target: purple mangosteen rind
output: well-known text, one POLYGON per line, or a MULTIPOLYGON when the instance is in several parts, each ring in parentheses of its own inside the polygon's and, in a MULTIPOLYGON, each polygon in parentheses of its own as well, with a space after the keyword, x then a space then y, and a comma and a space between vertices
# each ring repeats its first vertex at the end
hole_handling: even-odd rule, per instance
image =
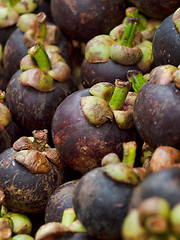
POLYGON ((125 4, 124 0, 113 0, 106 2, 102 1, 94 2, 84 1, 83 3, 78 0, 64 1, 60 0, 52 0, 51 3, 51 14, 54 21, 66 35, 72 39, 75 39, 81 42, 86 42, 95 36, 101 34, 108 34, 111 29, 121 23, 124 16, 125 4), (66 19, 66 21, 63 20, 66 19))
POLYGON ((134 120, 137 130, 144 141, 149 145, 154 148, 161 146, 171 146, 179 149, 180 135, 180 129, 176 123, 180 116, 180 110, 179 106, 180 96, 180 91, 178 87, 176 87, 175 83, 171 82, 165 85, 161 85, 151 84, 147 82, 142 88, 139 92, 136 99, 134 107, 134 120))
POLYGON ((130 2, 134 5, 144 14, 149 17, 150 17, 163 20, 176 10, 180 5, 178 0, 174 0, 166 2, 165 2, 162 0, 158 1, 154 0, 144 2, 143 0, 130 0, 130 2))
POLYGON ((101 126, 97 127, 89 122, 84 115, 81 108, 80 101, 81 97, 90 96, 89 89, 84 89, 76 92, 67 97, 58 107, 53 117, 51 129, 54 144, 58 151, 63 161, 64 161, 74 169, 82 173, 86 172, 93 168, 100 166, 103 156, 111 152, 116 152, 121 158, 123 153, 123 147, 122 149, 123 142, 127 142, 133 140, 137 141, 137 146, 141 141, 138 135, 136 135, 136 131, 134 127, 128 130, 123 130, 119 128, 115 121, 112 122, 108 121, 101 126))
POLYGON ((12 115, 12 119, 14 120, 16 124, 22 128, 27 131, 31 131, 35 129, 45 129, 43 128, 51 129, 51 121, 53 117, 55 111, 59 104, 71 93, 76 90, 76 88, 73 83, 73 80, 71 79, 67 82, 62 83, 55 81, 55 90, 47 93, 45 93, 37 90, 31 87, 23 86, 18 79, 21 73, 22 75, 22 70, 18 70, 13 76, 8 84, 6 92, 6 103, 12 115))
POLYGON ((157 30, 154 36, 152 43, 152 50, 154 58, 154 61, 156 66, 168 64, 171 64, 177 67, 179 65, 180 61, 180 34, 178 30, 173 22, 173 13, 166 18, 164 20, 160 25, 157 30))
POLYGON ((12 148, 10 148, 2 152, 0 157, 1 159, 0 167, 1 177, 1 188, 5 193, 6 198, 4 203, 7 207, 13 211, 23 212, 30 213, 39 213, 44 211, 48 200, 53 191, 57 187, 62 183, 63 179, 63 173, 62 175, 56 166, 52 165, 51 171, 47 174, 34 174, 30 173, 28 169, 27 169, 22 165, 14 160, 14 154, 17 152, 12 148))
POLYGON ((171 208, 175 206, 179 201, 180 194, 179 187, 179 181, 180 183, 179 175, 180 171, 179 167, 173 167, 171 168, 162 170, 156 173, 151 174, 143 181, 137 186, 135 188, 131 199, 130 208, 137 208, 141 203, 144 200, 151 197, 160 197, 166 200, 167 200, 170 205, 171 208))
POLYGON ((78 181, 79 180, 73 180, 71 181, 65 182, 65 183, 61 185, 53 192, 48 201, 46 206, 45 213, 45 223, 52 222, 61 222, 64 210, 68 208, 72 208, 72 198, 74 190, 75 187, 78 181))
POLYGON ((104 174, 103 167, 101 168, 97 168, 90 171, 81 178, 78 182, 74 190, 73 199, 73 207, 75 211, 77 217, 85 227, 87 231, 90 236, 94 236, 103 239, 119 239, 122 231, 120 231, 124 217, 126 216, 133 189, 133 185, 115 181, 104 174), (111 194, 111 198, 107 197, 111 194))

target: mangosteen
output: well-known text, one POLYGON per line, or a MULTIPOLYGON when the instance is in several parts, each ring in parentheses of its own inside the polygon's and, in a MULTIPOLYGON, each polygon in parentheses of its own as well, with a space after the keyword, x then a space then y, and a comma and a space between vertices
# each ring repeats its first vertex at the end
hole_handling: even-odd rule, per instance
POLYGON ((72 45, 68 38, 62 34, 58 28, 55 24, 51 22, 47 22, 46 14, 42 12, 37 14, 30 13, 21 15, 17 22, 18 27, 10 36, 4 48, 3 59, 4 73, 4 77, 9 81, 14 73, 19 69, 19 65, 21 60, 27 53, 28 49, 34 45, 37 41, 41 41, 42 45, 57 45, 60 49, 61 55, 68 64, 70 64, 70 56, 72 52, 72 45))
POLYGON ((72 208, 72 198, 75 186, 77 184, 78 180, 71 180, 73 181, 66 182, 58 187, 56 189, 52 194, 49 199, 46 206, 45 213, 45 223, 52 222, 61 222, 62 220, 63 213, 65 209, 72 208))
POLYGON ((141 0, 128 0, 128 1, 136 6, 141 12, 150 17, 160 19, 164 19, 169 15, 175 11, 180 5, 180 4, 179 0, 175 0, 167 1, 162 0, 158 1, 154 0, 148 1, 150 0, 145 1, 141 0))
POLYGON ((86 42, 95 36, 99 34, 107 34, 112 28, 121 23, 124 16, 125 4, 124 0, 114 0, 106 1, 100 0, 97 2, 93 2, 89 0, 84 0, 83 2, 80 0, 51 0, 51 14, 54 21, 64 34, 68 36, 69 38, 77 40, 81 42, 86 42))
POLYGON ((178 167, 173 167, 171 168, 166 169, 156 172, 157 173, 152 173, 143 180, 134 190, 131 200, 130 208, 137 208, 141 203, 144 200, 151 197, 159 197, 163 198, 169 202, 171 208, 175 206, 179 202, 180 196, 180 168, 178 167))
POLYGON ((48 200, 52 193, 59 185, 63 183, 64 179, 64 164, 59 162, 57 166, 55 165, 58 157, 58 154, 55 148, 50 148, 47 142, 47 130, 34 130, 33 133, 33 137, 22 137, 15 142, 12 147, 4 151, 0 155, 0 173, 1 177, 0 182, 1 189, 5 195, 4 205, 9 209, 13 211, 19 212, 30 213, 40 213, 44 211, 48 200))
POLYGON ((137 150, 141 148, 142 143, 133 124, 133 103, 137 94, 129 91, 131 84, 130 82, 123 82, 117 79, 115 85, 108 82, 99 83, 91 87, 91 88, 79 90, 73 93, 63 100, 56 110, 53 117, 51 130, 53 142, 61 157, 62 161, 64 161, 75 170, 83 174, 85 173, 93 168, 100 166, 101 159, 107 154, 111 152, 117 153, 122 158, 123 144, 125 142, 136 140, 138 146, 137 150))
POLYGON ((159 146, 170 146, 179 149, 180 144, 180 129, 178 124, 176 124, 180 116, 180 109, 179 105, 180 97, 179 83, 180 75, 180 70, 174 66, 170 65, 165 65, 154 68, 150 73, 149 79, 143 86, 139 92, 138 92, 134 107, 134 120, 137 130, 142 138, 150 147, 155 148, 159 146))
POLYGON ((51 126, 51 121, 55 111, 57 107, 63 99, 77 89, 74 84, 72 79, 70 75, 71 73, 70 67, 65 62, 59 53, 60 50, 56 46, 50 45, 46 52, 40 41, 36 45, 29 49, 28 54, 22 60, 20 65, 21 69, 16 72, 8 84, 6 91, 6 103, 12 115, 12 118, 16 124, 26 131, 38 130, 39 129, 46 128, 49 130, 51 126))
POLYGON ((126 155, 127 154, 126 150, 124 151, 125 157, 122 162, 109 163, 106 165, 91 170, 80 178, 75 187, 72 201, 74 210, 76 214, 77 218, 83 225, 87 231, 90 236, 96 237, 100 239, 116 240, 121 238, 121 229, 123 221, 128 211, 130 201, 133 191, 134 187, 138 184, 138 179, 136 174, 133 170, 133 165, 129 165, 129 160, 134 162, 134 157, 131 157, 135 154, 130 154, 131 150, 133 150, 134 146, 131 142, 130 145, 130 149, 129 153, 130 155, 127 162, 126 155))
POLYGON ((180 63, 180 28, 178 24, 180 11, 179 7, 175 12, 170 15, 161 23, 156 32, 154 36, 152 44, 152 48, 154 59, 156 66, 162 65, 169 64, 173 65, 177 67, 180 63))
POLYGON ((132 16, 127 18, 125 23, 120 24, 110 31, 109 35, 99 35, 93 38, 87 42, 85 49, 85 56, 81 66, 81 73, 82 83, 85 88, 91 87, 93 85, 99 82, 109 82, 113 83, 117 77, 123 81, 127 81, 127 72, 130 70, 140 70, 144 73, 149 72, 152 68, 154 63, 152 53, 152 42, 146 40, 141 42, 142 36, 141 32, 137 28, 139 23, 138 19, 132 16))

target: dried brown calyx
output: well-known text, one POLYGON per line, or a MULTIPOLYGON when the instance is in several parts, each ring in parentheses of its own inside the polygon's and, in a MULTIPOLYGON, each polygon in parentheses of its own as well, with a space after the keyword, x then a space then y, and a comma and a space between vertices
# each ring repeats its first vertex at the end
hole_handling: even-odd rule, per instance
POLYGON ((13 145, 14 150, 17 151, 14 156, 14 159, 18 162, 25 166, 31 173, 38 174, 46 174, 51 170, 51 166, 50 162, 57 166, 58 168, 62 168, 63 167, 63 163, 59 160, 59 155, 56 149, 57 148, 52 148, 47 144, 48 140, 48 132, 45 128, 44 130, 36 130, 32 131, 33 137, 28 137, 24 136, 18 139, 13 145))

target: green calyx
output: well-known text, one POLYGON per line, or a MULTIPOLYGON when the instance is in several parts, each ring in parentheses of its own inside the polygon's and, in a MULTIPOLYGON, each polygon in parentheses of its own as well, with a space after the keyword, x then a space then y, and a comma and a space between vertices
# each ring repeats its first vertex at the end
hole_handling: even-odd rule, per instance
POLYGON ((115 85, 111 84, 112 83, 104 82, 98 83, 92 86, 89 91, 93 96, 81 97, 81 105, 82 111, 84 115, 89 121, 91 123, 97 126, 100 126, 109 120, 113 121, 114 118, 120 129, 129 129, 134 126, 133 113, 133 108, 136 97, 136 93, 129 92, 131 86, 131 82, 124 82, 117 79, 115 81, 115 85))
POLYGON ((127 74, 128 82, 129 80, 132 84, 132 87, 135 93, 138 93, 142 87, 146 82, 146 79, 144 79, 142 72, 141 72, 137 70, 129 70, 127 74))
POLYGON ((120 162, 121 163, 115 163, 107 165, 104 168, 103 166, 103 170, 108 176, 116 181, 130 184, 135 185, 136 185, 140 182, 139 181, 134 171, 133 172, 133 167, 128 164, 120 162))
POLYGON ((38 43, 32 47, 28 50, 28 55, 27 55, 21 60, 20 65, 21 70, 25 71, 19 76, 19 80, 23 85, 27 86, 31 86, 38 90, 42 91, 43 92, 48 92, 54 90, 54 80, 56 80, 60 82, 64 82, 68 80, 70 76, 71 72, 70 67, 65 63, 63 58, 59 57, 57 59, 57 55, 60 56, 58 52, 56 55, 55 52, 58 51, 59 53, 59 48, 58 50, 52 46, 52 50, 50 45, 48 46, 49 52, 46 52, 44 47, 43 46, 40 42, 36 42, 38 43))
POLYGON ((81 97, 80 102, 82 111, 84 115, 89 121, 91 123, 95 125, 98 127, 105 123, 107 120, 113 121, 113 113, 108 103, 103 99, 99 97, 93 96, 87 96, 85 97, 81 97))
POLYGON ((101 63, 109 61, 111 59, 119 64, 126 65, 133 65, 138 63, 142 57, 142 52, 140 48, 134 46, 138 43, 140 43, 141 39, 141 35, 140 31, 137 31, 138 21, 138 19, 134 17, 128 17, 126 23, 127 24, 122 24, 112 29, 109 35, 99 35, 87 42, 85 49, 85 57, 88 62, 93 63, 101 63))
POLYGON ((140 60, 139 60, 137 65, 141 71, 145 72, 143 73, 148 73, 150 72, 152 68, 154 63, 154 59, 152 51, 152 42, 147 40, 144 41, 137 45, 137 47, 141 50, 142 54, 142 56, 140 60))
POLYGON ((9 126, 9 124, 11 120, 11 114, 9 110, 4 103, 0 102, 0 125, 4 126, 5 128, 8 124, 9 126))
POLYGON ((5 27, 11 26, 17 23, 19 16, 22 14, 33 12, 37 7, 38 5, 38 1, 30 0, 4 0, 0 2, 0 27, 4 28, 5 27))
POLYGON ((110 48, 113 43, 114 45, 114 42, 112 38, 110 36, 106 35, 98 35, 92 39, 86 44, 85 51, 85 56, 88 62, 94 63, 101 62, 107 62, 110 58, 109 54, 110 52, 110 48))
POLYGON ((113 44, 110 49, 110 56, 113 61, 118 63, 118 64, 130 66, 128 65, 134 65, 138 63, 141 60, 142 56, 142 52, 140 48, 139 47, 135 47, 131 48, 123 45, 117 44, 113 44))
POLYGON ((172 20, 178 31, 180 34, 180 8, 178 8, 174 13, 172 19, 172 20))
POLYGON ((35 29, 37 22, 37 15, 33 13, 27 13, 22 15, 21 15, 18 20, 17 23, 17 25, 22 32, 25 32, 29 30, 30 29, 35 29))

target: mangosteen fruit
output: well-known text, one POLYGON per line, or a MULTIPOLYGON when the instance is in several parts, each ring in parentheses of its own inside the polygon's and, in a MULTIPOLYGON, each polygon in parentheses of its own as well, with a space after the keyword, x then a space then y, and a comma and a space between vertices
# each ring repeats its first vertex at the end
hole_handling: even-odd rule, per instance
POLYGON ((124 82, 117 79, 114 85, 108 82, 104 82, 98 83, 90 88, 76 91, 63 100, 56 110, 53 117, 51 130, 53 142, 61 157, 62 161, 64 161, 75 170, 83 174, 92 169, 93 168, 100 166, 101 159, 107 154, 111 152, 117 153, 122 158, 123 144, 125 142, 136 140, 138 146, 137 150, 141 148, 142 142, 134 127, 132 114, 134 101, 136 96, 136 92, 128 92, 131 86, 131 82, 124 82))
POLYGON ((134 153, 132 154, 134 147, 134 143, 128 143, 129 151, 128 155, 124 147, 124 157, 122 162, 114 162, 105 164, 101 167, 96 168, 91 170, 80 178, 75 187, 72 201, 74 210, 76 214, 77 218, 83 225, 87 231, 90 236, 96 237, 100 239, 116 240, 121 238, 121 230, 122 224, 124 219, 127 214, 130 201, 133 191, 134 187, 138 184, 139 180, 133 167, 134 162, 134 153), (127 155, 129 156, 127 160, 127 155))
POLYGON ((50 197, 47 203, 45 211, 45 223, 52 222, 61 222, 62 220, 63 213, 65 209, 72 208, 72 198, 75 186, 78 181, 79 180, 71 180, 73 181, 66 182, 55 189, 55 190, 50 197))
POLYGON ((179 89, 180 85, 178 84, 180 75, 180 70, 172 65, 163 65, 155 68, 150 72, 149 79, 143 86, 138 93, 135 101, 134 108, 134 120, 137 130, 142 138, 150 147, 155 148, 159 146, 170 146, 179 149, 180 137, 180 129, 178 124, 176 124, 180 116, 180 110, 179 105, 180 97, 180 93, 179 89))
POLYGON ((84 0, 83 2, 80 0, 52 0, 51 3, 51 14, 54 21, 64 34, 68 36, 69 38, 77 40, 81 42, 86 42, 95 36, 99 34, 107 34, 112 28, 121 23, 124 16, 125 4, 124 0, 113 0, 107 1, 99 0, 98 2, 94 2, 89 0, 84 0))
POLYGON ((123 23, 117 26, 110 31, 109 35, 98 35, 88 41, 85 47, 85 56, 81 66, 81 77, 83 86, 86 88, 90 87, 99 82, 109 82, 113 83, 117 77, 123 81, 127 81, 127 72, 130 70, 140 70, 144 73, 148 72, 152 69, 154 62, 152 54, 152 42, 146 40, 141 42, 142 36, 140 31, 137 27, 139 23, 138 19, 132 16, 127 18, 125 23, 123 23))
POLYGON ((51 121, 55 111, 57 107, 63 99, 77 89, 70 75, 71 74, 71 70, 69 66, 63 59, 59 53, 60 49, 52 45, 50 45, 46 52, 40 41, 37 44, 28 50, 28 54, 22 60, 20 65, 21 69, 16 72, 8 84, 6 91, 6 103, 12 115, 12 118, 18 126, 27 131, 37 130, 39 129, 46 128, 49 130, 51 126, 51 121))
POLYGON ((161 23, 156 32, 154 36, 152 44, 152 48, 154 59, 156 66, 162 65, 169 64, 173 65, 177 67, 180 63, 180 27, 178 23, 179 19, 180 12, 180 8, 178 8, 175 12, 170 15, 161 23))
POLYGON ((42 46, 55 45, 60 48, 61 55, 68 64, 70 64, 70 56, 72 53, 72 45, 70 41, 67 37, 63 35, 55 24, 51 22, 47 22, 46 13, 41 12, 37 14, 30 13, 21 15, 18 20, 18 27, 10 36, 4 48, 3 59, 4 73, 4 77, 9 81, 14 73, 19 69, 19 65, 21 60, 27 53, 28 49, 34 45, 38 40, 44 45, 42 46))
POLYGON ((180 5, 180 4, 179 0, 173 0, 169 1, 159 0, 161 1, 152 0, 148 1, 150 0, 145 1, 141 0, 129 0, 129 2, 135 5, 141 12, 150 17, 160 19, 164 19, 169 15, 175 11, 180 5))
POLYGON ((178 167, 173 167, 171 168, 166 169, 156 172, 157 173, 152 173, 148 176, 134 189, 131 200, 130 208, 137 208, 141 203, 144 200, 151 197, 159 197, 163 198, 169 202, 171 208, 175 206, 179 202, 180 196, 180 187, 179 189, 180 183, 180 168, 178 167))
POLYGON ((33 137, 22 137, 15 142, 12 147, 4 151, 0 155, 0 173, 1 177, 0 182, 1 189, 4 193, 5 197, 3 204, 9 209, 13 211, 25 213, 40 213, 44 211, 48 200, 52 193, 57 187, 63 183, 64 179, 64 164, 59 162, 57 166, 55 165, 58 157, 58 154, 55 148, 51 148, 47 143, 47 130, 33 130, 33 137))

